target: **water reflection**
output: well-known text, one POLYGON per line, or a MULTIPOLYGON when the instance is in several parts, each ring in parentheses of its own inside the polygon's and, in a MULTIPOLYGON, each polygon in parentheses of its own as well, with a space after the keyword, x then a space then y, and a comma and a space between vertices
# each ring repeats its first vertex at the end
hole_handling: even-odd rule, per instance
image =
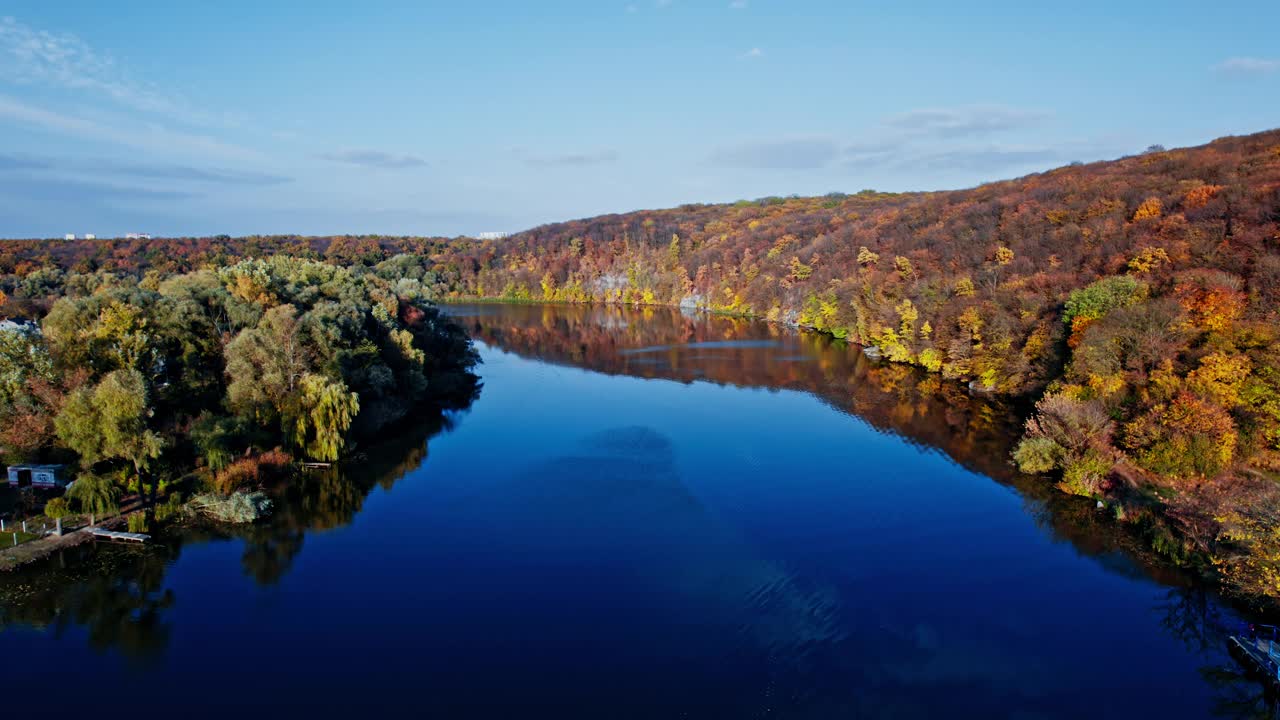
POLYGON ((105 551, 90 545, 65 550, 51 562, 54 566, 23 569, 0 583, 0 631, 41 630, 59 637, 73 628, 85 630, 89 647, 100 652, 114 649, 133 661, 147 661, 160 657, 167 647, 171 628, 166 615, 177 599, 163 586, 167 564, 178 556, 176 546, 159 545, 142 548, 115 548, 105 551))
POLYGON ((1025 500, 1028 512, 1043 528, 1120 574, 1146 574, 1168 584, 1188 585, 1191 579, 1154 555, 1143 542, 1084 499, 1063 495, 1042 479, 1020 474, 1008 459, 1014 443, 1020 434, 1022 419, 1018 408, 993 397, 971 396, 962 385, 905 365, 870 360, 857 347, 823 334, 798 332, 774 324, 663 308, 632 310, 609 306, 452 306, 451 312, 476 340, 529 359, 586 369, 605 374, 807 392, 880 431, 890 433, 915 446, 942 453, 961 466, 1016 488, 1025 500))
POLYGON ((364 452, 342 470, 309 472, 293 484, 276 488, 277 515, 247 528, 191 527, 147 548, 98 547, 69 553, 56 565, 0 581, 0 621, 18 634, 36 629, 150 662, 166 657, 171 699, 192 691, 179 676, 218 672, 221 653, 242 653, 251 641, 292 714, 329 709, 330 698, 304 691, 318 682, 377 685, 379 692, 352 697, 367 710, 429 698, 440 716, 505 717, 534 714, 582 717, 1031 717, 1128 716, 1151 706, 1172 717, 1181 703, 1224 718, 1263 718, 1273 712, 1259 684, 1244 677, 1221 650, 1240 619, 1207 591, 1151 556, 1106 514, 1013 471, 1005 459, 1019 423, 1015 409, 902 366, 873 363, 841 341, 746 321, 657 310, 497 306, 453 309, 476 338, 490 346, 492 397, 478 404, 462 431, 428 444, 454 421, 444 414, 364 452), (762 413, 787 403, 805 429, 781 428, 758 446, 737 438, 752 426, 726 420, 722 435, 699 435, 704 420, 669 421, 706 397, 762 413), (595 373, 805 392, 870 426, 929 452, 877 457, 874 441, 849 447, 845 433, 883 441, 805 399, 607 379, 595 373), (832 484, 806 483, 798 474, 825 471, 821 464, 797 462, 808 448, 841 464, 832 484), (876 483, 873 474, 922 472, 913 462, 944 478, 915 484, 876 483), (975 501, 984 510, 941 531, 931 525, 966 511, 952 502, 975 501), (427 464, 428 469, 389 498, 368 496, 427 464), (946 465, 936 454, 1018 490, 1014 495, 946 465), (718 486, 697 474, 724 466, 744 474, 718 486), (769 501, 806 495, 773 525, 769 501), (755 504, 725 504, 717 489, 737 486, 755 504), (834 508, 817 532, 797 531, 827 504, 834 508), (383 662, 326 663, 342 653, 383 662), (817 440, 806 436, 819 424, 836 429, 817 440), (676 406, 642 406, 648 393, 676 406), (854 483, 887 492, 844 493, 854 483), (1018 497, 1044 536, 1018 513, 1018 497), (602 394, 597 399, 571 396, 584 387, 602 394), (584 368, 591 373, 565 373, 546 364, 584 368), (505 361, 502 350, 539 362, 505 361), (555 375, 540 392, 522 392, 555 375))
POLYGON ((114 650, 136 662, 153 661, 165 656, 171 629, 167 613, 181 599, 165 586, 166 570, 178 560, 184 547, 213 542, 241 541, 243 548, 241 563, 244 575, 262 587, 276 584, 289 572, 309 533, 350 524, 373 487, 388 489, 426 460, 428 439, 454 426, 463 410, 426 415, 401 426, 398 431, 354 457, 345 466, 305 472, 286 485, 266 489, 273 495, 275 512, 266 521, 241 527, 193 521, 158 533, 154 542, 141 546, 93 544, 66 549, 45 563, 23 568, 0 579, 0 632, 34 630, 61 635, 74 628, 85 630, 90 648, 100 651, 114 650))
MULTIPOLYGON (((1244 677, 1223 652, 1227 636, 1239 630, 1241 620, 1182 571, 1153 554, 1143 540, 1086 500, 1063 495, 1041 479, 1019 474, 1007 459, 1022 424, 1019 409, 995 398, 971 396, 964 387, 902 365, 870 361, 859 349, 834 338, 746 320, 659 309, 631 310, 608 307, 514 306, 457 306, 451 311, 475 339, 520 357, 614 375, 806 392, 878 429, 1018 490, 1027 512, 1052 538, 1068 543, 1114 575, 1151 578, 1170 587, 1166 604, 1152 609, 1165 631, 1203 659, 1202 676, 1214 688, 1216 712, 1223 717, 1271 717, 1274 710, 1259 684, 1244 677)), ((805 587, 796 577, 765 562, 753 564, 747 553, 717 562, 745 568, 740 580, 756 588, 745 593, 731 581, 723 589, 726 596, 754 598, 778 611, 778 634, 758 639, 777 652, 772 689, 802 694, 809 684, 793 675, 814 662, 876 688, 874 706, 862 710, 877 717, 889 707, 908 715, 946 710, 934 701, 950 688, 1001 679, 1009 685, 1040 686, 1049 698, 1058 680, 1047 669, 1036 681, 1025 656, 1002 654, 985 636, 939 638, 938 629, 927 623, 905 626, 892 622, 853 627, 835 609, 839 597, 820 588, 805 587), (878 657, 872 666, 851 659, 878 657)), ((714 523, 707 522, 680 551, 697 564, 697 548, 713 547, 714 523)), ((602 469, 574 467, 536 469, 529 477, 588 477, 602 469)), ((1007 698, 993 691, 988 708, 979 701, 968 709, 999 714, 1007 698)), ((652 483, 668 477, 659 465, 647 470, 652 483)), ((767 635, 769 623, 756 620, 750 631, 767 635)), ((683 523, 677 523, 676 534, 691 532, 683 523)), ((1037 641, 1033 631, 1024 640, 1029 646, 1037 641)))

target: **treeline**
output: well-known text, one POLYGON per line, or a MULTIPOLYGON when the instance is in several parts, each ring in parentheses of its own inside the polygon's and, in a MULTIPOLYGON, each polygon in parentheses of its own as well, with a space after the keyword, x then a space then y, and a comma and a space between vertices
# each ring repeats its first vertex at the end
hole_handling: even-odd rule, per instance
POLYGON ((1130 517, 1174 526, 1176 533, 1153 532, 1164 552, 1182 560, 1211 558, 1218 572, 1251 594, 1280 595, 1280 174, 1280 130, 1175 150, 1156 149, 1117 161, 1065 167, 1019 179, 950 192, 779 198, 613 215, 541 227, 500 241, 454 244, 437 257, 437 266, 458 269, 457 296, 696 307, 808 326, 876 348, 889 360, 921 366, 979 389, 1040 400, 1015 457, 1027 472, 1053 474, 1068 492, 1115 500, 1130 517))
MULTIPOLYGON (((812 198, 777 198, 611 215, 544 226, 500 240, 358 237, 203 238, 154 241, 24 241, 0 244, 0 311, 11 317, 57 319, 57 297, 89 298, 118 283, 157 293, 168 277, 278 252, 306 260, 317 276, 341 268, 356 278, 411 284, 416 297, 684 306, 802 325, 878 349, 890 361, 916 365, 976 388, 1040 401, 1015 457, 1027 472, 1052 474, 1068 492, 1111 499, 1135 518, 1157 517, 1177 533, 1158 533, 1163 551, 1179 559, 1213 558, 1218 570, 1252 593, 1280 596, 1280 342, 1280 130, 1183 149, 1150 151, 1116 161, 1065 167, 1019 179, 950 192, 892 194, 869 191, 812 198)), ((305 302, 266 294, 250 334, 231 355, 217 356, 234 377, 264 365, 255 352, 271 345, 307 312, 305 302), (298 318, 274 306, 294 305, 298 318)), ((277 396, 229 386, 190 390, 221 398, 231 417, 261 416, 287 429, 298 411, 277 396)), ((325 378, 344 378, 348 392, 365 379, 345 364, 329 362, 325 378)), ((342 417, 341 393, 315 384, 308 393, 328 398, 325 412, 342 417)), ((251 293, 256 281, 215 276, 226 294, 251 293)), ((221 303, 230 323, 226 345, 250 327, 231 317, 235 307, 221 303)))
MULTIPOLYGON (((40 318, 62 294, 83 292, 103 277, 146 279, 160 279, 205 268, 232 264, 242 259, 284 255, 349 267, 371 267, 393 258, 430 257, 439 253, 453 241, 444 238, 365 236, 253 236, 234 238, 224 236, 144 239, 58 240, 0 240, 0 313, 7 317, 40 318)), ((437 285, 436 271, 417 267, 414 276, 430 286, 437 285)), ((449 286, 457 282, 457 276, 442 276, 438 282, 449 286)), ((400 267, 418 266, 420 261, 415 259, 400 267)))
POLYGON ((280 255, 175 274, 149 269, 139 277, 104 271, 67 274, 56 292, 37 298, 50 306, 38 324, 13 324, 0 331, 0 451, 5 461, 70 461, 79 468, 74 494, 87 513, 109 508, 125 486, 141 490, 200 468, 208 483, 223 494, 263 482, 273 473, 285 473, 292 458, 331 462, 345 455, 353 441, 372 437, 421 406, 454 407, 470 402, 477 386, 470 369, 477 358, 465 333, 429 303, 421 278, 421 262, 404 257, 369 267, 351 267, 280 255))

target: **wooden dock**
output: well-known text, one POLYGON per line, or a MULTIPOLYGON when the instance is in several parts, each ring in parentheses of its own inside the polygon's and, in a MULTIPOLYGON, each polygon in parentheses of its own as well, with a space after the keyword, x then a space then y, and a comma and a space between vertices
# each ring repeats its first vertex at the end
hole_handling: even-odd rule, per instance
POLYGON ((116 541, 140 542, 145 542, 151 538, 146 534, 109 530, 97 527, 91 527, 84 531, 96 537, 116 541))
POLYGON ((1271 685, 1280 687, 1280 641, 1264 638, 1252 638, 1244 636, 1231 636, 1229 640, 1231 650, 1248 668, 1266 678, 1271 685))

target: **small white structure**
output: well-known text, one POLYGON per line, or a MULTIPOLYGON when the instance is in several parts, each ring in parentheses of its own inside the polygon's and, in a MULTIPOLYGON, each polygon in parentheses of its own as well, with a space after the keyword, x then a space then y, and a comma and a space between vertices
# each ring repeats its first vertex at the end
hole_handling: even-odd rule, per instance
POLYGON ((74 240, 76 239, 76 235, 74 234, 65 234, 64 239, 69 241, 74 240))
POLYGON ((496 240, 508 237, 511 234, 507 232, 482 232, 477 235, 477 239, 486 240, 496 240))
POLYGON ((85 234, 84 237, 85 240, 96 240, 96 236, 97 235, 89 233, 91 234, 85 234))
POLYGON ((152 235, 148 233, 127 233, 125 237, 127 239, 145 239, 147 240, 152 239, 152 235))
POLYGON ((8 484, 12 487, 30 487, 50 489, 57 488, 65 488, 67 484, 64 472, 65 465, 59 464, 51 465, 17 465, 8 467, 8 484))

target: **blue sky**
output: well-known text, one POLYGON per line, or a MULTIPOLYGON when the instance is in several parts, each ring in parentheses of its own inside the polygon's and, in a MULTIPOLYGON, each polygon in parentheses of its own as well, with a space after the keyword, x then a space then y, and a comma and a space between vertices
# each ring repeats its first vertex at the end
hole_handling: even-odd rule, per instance
POLYGON ((545 222, 629 210, 774 195, 964 187, 1061 165, 1132 154, 1155 142, 1171 147, 1280 126, 1280 2, 1006 3, 873 3, 808 0, 630 0, 489 2, 161 1, 98 2, 7 0, 0 8, 0 237, 60 236, 69 232, 182 234, 321 233, 454 234, 518 230, 545 222))

